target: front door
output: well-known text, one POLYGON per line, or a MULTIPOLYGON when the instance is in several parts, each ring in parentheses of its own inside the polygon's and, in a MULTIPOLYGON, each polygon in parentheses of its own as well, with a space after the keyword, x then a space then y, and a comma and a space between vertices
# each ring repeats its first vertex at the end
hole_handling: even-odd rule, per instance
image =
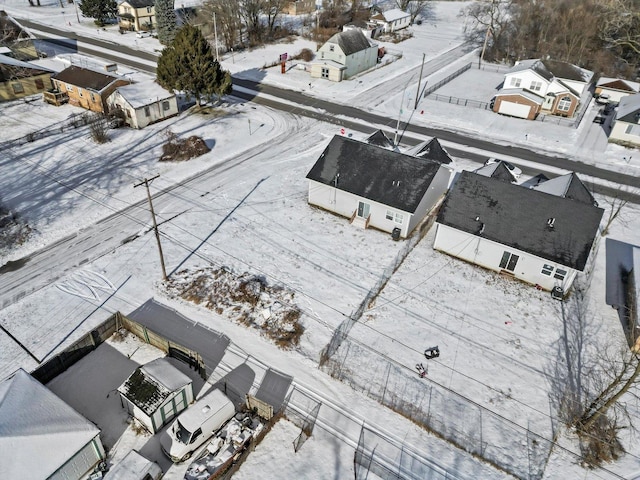
POLYGON ((506 251, 504 251, 500 264, 500 268, 513 272, 519 259, 519 256, 506 251))
POLYGON ((370 205, 366 203, 362 202, 358 202, 358 207, 357 216, 361 218, 366 218, 369 216, 370 210, 370 205))

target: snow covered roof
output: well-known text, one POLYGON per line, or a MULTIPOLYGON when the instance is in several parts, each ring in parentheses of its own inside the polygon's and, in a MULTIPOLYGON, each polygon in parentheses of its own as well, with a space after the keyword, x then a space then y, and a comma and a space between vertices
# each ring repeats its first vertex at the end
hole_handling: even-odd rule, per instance
MULTIPOLYGON (((381 13, 383 19, 387 22, 392 22, 400 19, 405 18, 410 16, 410 14, 400 9, 394 9, 388 10, 381 13)), ((380 13, 372 18, 379 19, 380 13)))
POLYGON ((165 358, 160 358, 140 367, 133 372, 130 376, 118 389, 121 394, 150 416, 157 410, 172 393, 191 383, 191 379, 180 371, 165 358))
POLYGON ((555 78, 584 82, 589 82, 593 77, 593 72, 576 66, 572 64, 548 59, 543 60, 539 59, 528 59, 517 62, 506 74, 507 75, 521 71, 527 70, 531 70, 547 80, 551 81, 555 78))
POLYGON ((463 171, 445 200, 436 221, 441 224, 505 245, 580 271, 584 269, 604 211, 594 205, 537 191, 467 171, 463 171), (553 219, 553 228, 548 225, 549 219, 553 219))
POLYGON ((640 94, 635 94, 622 97, 617 108, 616 117, 616 121, 620 120, 625 122, 634 123, 638 123, 638 118, 636 118, 636 114, 640 112, 640 94))
POLYGON ((475 170, 476 174, 497 179, 504 182, 511 183, 515 181, 515 177, 513 175, 507 167, 504 162, 495 162, 481 167, 475 170))
POLYGON ((167 99, 175 97, 174 93, 168 91, 155 82, 143 82, 139 83, 134 83, 119 87, 117 90, 120 94, 134 109, 143 107, 167 99))
POLYGON ((352 29, 334 34, 327 42, 328 43, 338 44, 340 48, 346 56, 348 56, 358 52, 372 47, 370 42, 360 29, 352 29))
POLYGON ((147 459, 141 455, 135 450, 131 450, 119 463, 111 468, 103 478, 106 480, 144 480, 148 478, 147 475, 154 479, 163 472, 158 464, 147 459))
POLYGON ((26 62, 15 59, 15 58, 0 54, 0 82, 15 78, 25 78, 42 74, 53 73, 53 71, 49 69, 26 62))
POLYGON ((99 429, 21 368, 10 378, 0 383, 0 478, 22 478, 45 479, 54 473, 100 433, 99 429))
POLYGON ((608 77, 601 77, 598 81, 596 85, 598 87, 613 89, 617 90, 633 92, 637 93, 640 92, 640 83, 631 81, 625 79, 621 79, 608 77))
POLYGON ((409 213, 414 213, 440 167, 439 163, 407 155, 366 143, 335 135, 308 174, 306 178, 328 185, 335 186, 339 189, 409 213))
POLYGON ((370 144, 385 148, 391 149, 395 148, 393 143, 382 130, 377 130, 364 140, 370 144))
POLYGON ((594 205, 598 205, 591 193, 575 173, 571 172, 552 179, 531 187, 535 190, 562 197, 594 205))
POLYGON ((346 66, 335 61, 326 59, 321 59, 319 60, 315 60, 311 62, 312 65, 317 64, 327 65, 340 70, 346 70, 346 66))
POLYGON ((409 149, 405 152, 406 154, 435 161, 442 164, 449 164, 453 162, 447 151, 443 148, 438 140, 435 137, 430 140, 425 141, 409 149))
POLYGON ((496 97, 500 96, 513 95, 519 95, 539 104, 540 104, 544 101, 543 97, 531 91, 520 88, 506 88, 508 89, 503 89, 496 93, 496 97))

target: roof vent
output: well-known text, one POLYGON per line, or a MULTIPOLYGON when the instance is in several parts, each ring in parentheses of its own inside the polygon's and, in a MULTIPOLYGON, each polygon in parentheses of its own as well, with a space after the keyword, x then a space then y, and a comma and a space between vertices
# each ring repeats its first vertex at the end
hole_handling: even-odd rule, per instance
POLYGON ((552 217, 547 220, 547 226, 550 228, 554 228, 555 218, 552 217))

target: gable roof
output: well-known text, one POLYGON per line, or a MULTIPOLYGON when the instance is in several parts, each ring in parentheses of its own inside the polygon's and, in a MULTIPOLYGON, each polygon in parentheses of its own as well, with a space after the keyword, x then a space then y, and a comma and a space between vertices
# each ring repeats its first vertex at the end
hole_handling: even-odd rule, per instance
POLYGON ((471 172, 463 171, 441 207, 436 222, 478 236, 487 239, 580 271, 584 269, 604 211, 594 205, 552 195, 532 189, 528 189, 471 172), (548 219, 554 219, 553 229, 547 226, 548 219))
POLYGON ((576 66, 572 64, 548 59, 543 60, 539 59, 529 59, 520 61, 506 73, 507 75, 521 71, 532 70, 547 81, 551 81, 555 78, 563 79, 582 82, 589 82, 593 76, 593 72, 576 66))
POLYGON ((191 379, 174 366, 165 358, 159 358, 140 367, 133 372, 130 376, 117 390, 148 415, 152 415, 173 392, 191 383, 191 379))
POLYGON ((100 433, 99 429, 21 368, 10 378, 0 383, 0 478, 22 478, 26 475, 30 478, 48 478, 100 433))
POLYGON ((371 44, 367 38, 360 29, 352 29, 334 34, 326 43, 330 43, 337 44, 346 56, 352 55, 357 52, 371 48, 371 44))
POLYGON ((516 178, 514 176, 502 161, 491 163, 491 164, 482 166, 474 171, 476 174, 484 176, 493 178, 505 182, 510 183, 515 182, 516 178))
POLYGON ((383 20, 386 22, 392 22, 399 19, 405 18, 410 16, 410 14, 400 9, 396 8, 395 9, 391 9, 377 14, 370 18, 377 20, 383 20))
POLYGON ((616 117, 616 121, 620 120, 625 122, 632 123, 638 123, 638 118, 635 117, 640 111, 640 94, 635 94, 622 97, 617 108, 616 117))
POLYGON ((56 80, 89 90, 93 90, 98 92, 120 79, 116 77, 73 65, 52 76, 56 80))
POLYGON ((378 130, 365 139, 366 142, 370 144, 385 148, 389 148, 393 149, 394 145, 393 143, 382 130, 378 130))
POLYGON ((120 94, 129 105, 134 108, 140 108, 166 99, 173 98, 175 94, 168 91, 155 82, 148 81, 141 83, 134 83, 122 86, 117 89, 120 94))
POLYGON ((501 90, 494 95, 497 97, 502 96, 515 95, 519 95, 532 101, 538 104, 542 104, 544 97, 532 91, 521 88, 506 88, 501 90))
POLYGON ((14 79, 27 78, 48 73, 53 73, 52 70, 45 68, 4 55, 0 54, 0 82, 3 82, 14 79))
POLYGON ((532 188, 536 186, 549 180, 549 178, 545 175, 542 173, 540 173, 535 176, 519 184, 522 187, 528 188, 532 188))
POLYGON ((408 150, 406 153, 420 158, 424 158, 435 161, 442 164, 449 164, 453 162, 447 151, 443 148, 438 140, 435 137, 430 140, 423 142, 408 150))
POLYGON ((127 4, 134 8, 143 8, 153 6, 155 5, 155 0, 126 0, 120 3, 121 4, 125 3, 127 4))
POLYGON ((306 178, 326 185, 330 185, 347 192, 410 213, 415 211, 440 167, 436 162, 403 154, 336 135, 326 148, 308 174, 306 178))
POLYGON ((546 181, 533 186, 531 188, 550 194, 598 206, 591 192, 588 189, 575 173, 572 172, 546 181))
POLYGON ((613 78, 607 77, 601 77, 597 82, 596 86, 604 88, 608 88, 618 90, 638 93, 640 90, 640 83, 631 81, 624 79, 613 78))

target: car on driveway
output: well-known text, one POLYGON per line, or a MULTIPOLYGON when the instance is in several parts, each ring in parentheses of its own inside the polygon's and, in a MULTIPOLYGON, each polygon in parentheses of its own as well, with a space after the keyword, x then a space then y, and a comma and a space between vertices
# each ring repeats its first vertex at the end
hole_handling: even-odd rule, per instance
POLYGON ((618 105, 618 103, 616 102, 610 102, 606 104, 604 108, 604 114, 607 115, 608 115, 613 112, 618 105))
POLYGON ((521 169, 514 165, 509 162, 501 160, 494 158, 489 158, 485 163, 485 165, 489 165, 494 164, 500 162, 502 162, 516 179, 519 179, 522 173, 521 169))
POLYGON ((595 102, 602 105, 608 104, 610 100, 610 95, 606 93, 604 93, 597 96, 595 102))
POLYGON ((606 116, 601 114, 602 113, 598 113, 595 117, 593 121, 595 123, 600 124, 604 124, 606 120, 606 116))

